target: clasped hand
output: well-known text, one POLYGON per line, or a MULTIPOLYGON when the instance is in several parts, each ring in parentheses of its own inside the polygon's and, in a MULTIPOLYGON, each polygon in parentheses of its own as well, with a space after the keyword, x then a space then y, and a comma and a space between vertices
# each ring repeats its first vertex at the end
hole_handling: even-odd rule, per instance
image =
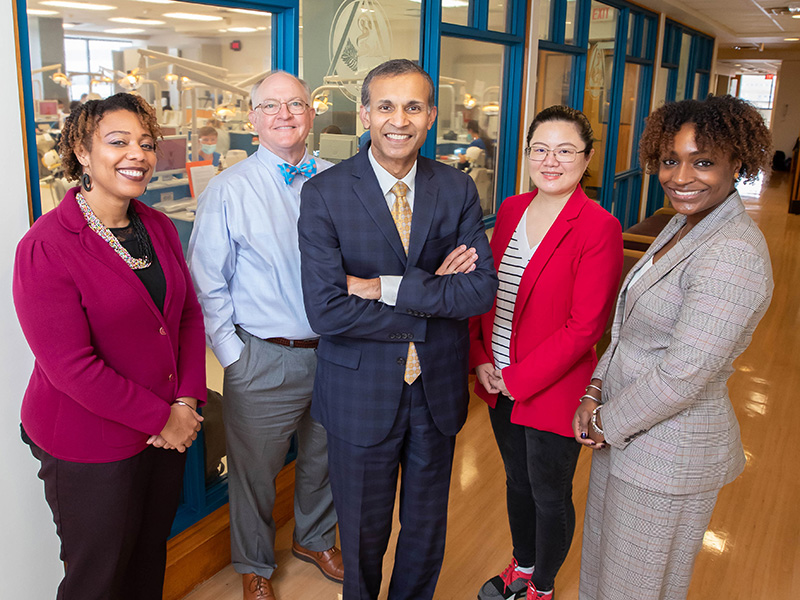
POLYGON ((512 400, 514 400, 507 387, 504 381, 501 369, 496 369, 489 363, 485 363, 475 367, 476 376, 480 384, 485 388, 487 392, 495 394, 501 393, 512 400))
MULTIPOLYGON (((435 275, 441 276, 445 275, 466 274, 475 270, 478 257, 475 248, 469 248, 465 245, 460 245, 450 253, 436 271, 435 275)), ((381 287, 380 278, 374 278, 368 279, 347 275, 347 281, 348 295, 353 295, 368 300, 381 300, 381 287)))
POLYGON ((591 424, 592 413, 600 404, 599 402, 587 399, 582 400, 574 416, 572 425, 575 438, 578 442, 594 450, 601 449, 606 447, 605 439, 602 435, 595 431, 591 424))
POLYGON ((189 447, 196 438, 204 418, 195 411, 197 400, 188 397, 177 398, 176 403, 171 405, 170 417, 161 432, 157 435, 153 435, 147 440, 147 444, 160 448, 177 450, 182 453, 189 447), (186 404, 178 404, 177 400, 185 403, 186 404))

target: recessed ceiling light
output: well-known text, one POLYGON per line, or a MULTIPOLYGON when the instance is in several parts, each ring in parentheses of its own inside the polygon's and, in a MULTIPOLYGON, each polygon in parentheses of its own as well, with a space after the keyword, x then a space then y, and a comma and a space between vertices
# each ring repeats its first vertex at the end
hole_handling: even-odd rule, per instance
POLYGON ((735 67, 740 67, 743 65, 739 64, 734 64, 735 67))
POLYGON ((789 41, 793 42, 796 41, 800 41, 800 38, 796 37, 792 37, 790 38, 784 38, 784 41, 789 41))
POLYGON ((68 29, 75 28, 77 25, 73 23, 62 23, 62 28, 64 29, 68 29))
POLYGON ((104 33, 121 34, 132 34, 141 33, 145 31, 144 29, 136 28, 113 28, 111 29, 106 29, 104 33))
POLYGON ((263 27, 264 26, 260 27, 255 28, 259 31, 263 31, 267 30, 267 27, 263 27))
POLYGON ((796 14, 792 15, 792 18, 795 19, 800 19, 800 14, 796 14))
POLYGON ((81 2, 77 2, 65 0, 49 0, 41 2, 42 5, 85 10, 98 11, 114 10, 118 7, 109 5, 95 4, 81 2))
POLYGON ((245 33, 254 32, 258 30, 256 28, 243 26, 244 27, 232 27, 228 28, 229 33, 230 32, 241 33, 245 33))
POLYGON ((186 20, 210 22, 211 21, 220 21, 224 19, 221 16, 197 14, 193 13, 176 12, 174 13, 166 13, 162 15, 165 17, 186 20))
POLYGON ((42 16, 55 15, 59 14, 58 11, 38 9, 32 9, 30 8, 26 10, 27 15, 38 16, 42 16))
POLYGON ((139 18, 116 17, 114 18, 109 18, 109 21, 119 23, 141 25, 163 25, 166 23, 160 20, 139 18))

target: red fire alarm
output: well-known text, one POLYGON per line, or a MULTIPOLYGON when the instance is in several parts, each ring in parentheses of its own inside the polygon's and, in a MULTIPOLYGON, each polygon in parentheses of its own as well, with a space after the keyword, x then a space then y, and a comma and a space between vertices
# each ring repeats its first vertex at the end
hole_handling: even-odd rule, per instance
POLYGON ((230 43, 230 49, 233 51, 240 51, 242 47, 241 41, 237 40, 235 40, 230 43))

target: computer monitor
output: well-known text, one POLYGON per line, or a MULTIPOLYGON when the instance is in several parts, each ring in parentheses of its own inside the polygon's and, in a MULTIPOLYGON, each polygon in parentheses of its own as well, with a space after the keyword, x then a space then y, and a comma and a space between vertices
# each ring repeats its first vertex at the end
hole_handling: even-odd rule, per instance
POLYGON ((186 169, 188 140, 187 136, 173 135, 175 136, 166 136, 158 142, 157 159, 154 176, 162 176, 180 174, 186 173, 186 169))
POLYGON ((35 117, 58 117, 58 100, 37 100, 35 104, 35 117))
POLYGON ((178 129, 177 127, 173 127, 163 126, 162 124, 161 128, 161 132, 162 136, 166 138, 166 137, 175 136, 178 134, 178 129))
POLYGON ((353 135, 335 134, 320 134, 320 142, 319 157, 334 163, 338 163, 355 155, 358 150, 358 136, 353 135))

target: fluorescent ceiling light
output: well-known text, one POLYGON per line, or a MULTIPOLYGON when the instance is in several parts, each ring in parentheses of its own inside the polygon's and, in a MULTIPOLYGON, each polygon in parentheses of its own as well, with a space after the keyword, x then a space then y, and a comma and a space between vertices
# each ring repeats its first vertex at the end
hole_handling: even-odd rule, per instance
POLYGON ((104 33, 119 34, 132 34, 141 33, 145 31, 144 29, 136 28, 113 28, 111 29, 106 29, 104 33))
POLYGON ((800 41, 800 38, 796 37, 791 37, 793 38, 784 38, 784 41, 789 41, 793 42, 796 41, 800 41))
POLYGON ((118 7, 109 5, 95 4, 81 2, 77 2, 65 0, 49 0, 39 3, 48 6, 96 11, 101 11, 114 10, 118 7))
POLYGON ((174 12, 176 13, 166 13, 162 15, 165 17, 185 20, 211 22, 209 21, 220 21, 224 19, 219 16, 198 14, 192 13, 174 12))
POLYGON ((27 15, 38 16, 42 16, 55 15, 59 14, 58 11, 38 9, 32 9, 30 8, 26 10, 27 15))
POLYGON ((252 27, 232 27, 228 28, 229 33, 230 32, 241 33, 246 33, 253 32, 257 31, 257 29, 252 27))
POLYGON ((73 23, 62 23, 62 28, 64 29, 68 29, 75 28, 77 25, 73 23))
POLYGON ((163 25, 166 23, 160 20, 139 18, 117 17, 113 18, 109 18, 108 20, 114 22, 119 23, 139 25, 163 25))
POLYGON ((228 11, 244 14, 262 16, 267 16, 269 13, 254 10, 234 8, 229 8, 228 11))
POLYGON ((800 19, 800 14, 793 14, 792 17, 794 19, 800 19))

